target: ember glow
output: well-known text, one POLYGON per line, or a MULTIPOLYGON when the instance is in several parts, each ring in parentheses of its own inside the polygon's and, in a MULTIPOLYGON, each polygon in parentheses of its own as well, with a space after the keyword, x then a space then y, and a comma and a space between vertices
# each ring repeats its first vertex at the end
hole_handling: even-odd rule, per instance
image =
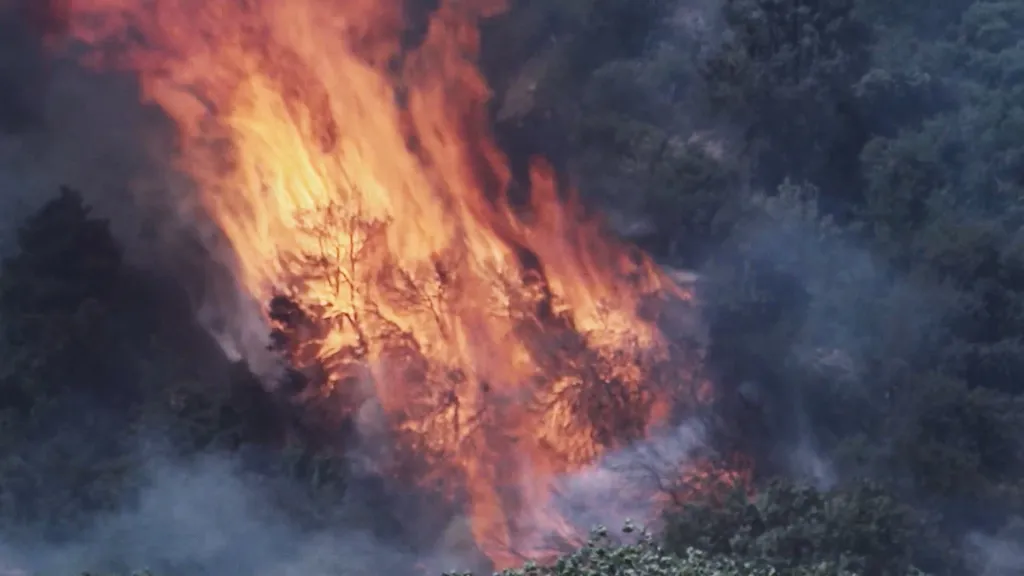
POLYGON ((643 438, 666 423, 683 398, 705 399, 675 346, 664 339, 657 323, 663 303, 689 298, 648 259, 602 233, 600 222, 585 218, 572 193, 559 189, 552 169, 539 159, 531 167, 528 201, 517 203, 507 161, 491 137, 487 106, 491 93, 474 63, 478 50, 477 22, 506 8, 501 0, 443 0, 418 32, 410 32, 402 0, 76 0, 69 11, 71 37, 87 46, 93 63, 131 70, 140 75, 145 95, 175 120, 180 132, 180 167, 198 186, 203 206, 232 247, 239 284, 258 302, 274 302, 264 320, 284 335, 277 345, 291 364, 311 377, 307 401, 336 402, 338 413, 354 412, 370 403, 381 413, 396 453, 415 453, 418 464, 380 462, 381 469, 439 491, 467 515, 476 544, 499 569, 545 553, 545 534, 573 539, 590 527, 573 526, 550 505, 558 478, 591 467, 608 451, 643 438))

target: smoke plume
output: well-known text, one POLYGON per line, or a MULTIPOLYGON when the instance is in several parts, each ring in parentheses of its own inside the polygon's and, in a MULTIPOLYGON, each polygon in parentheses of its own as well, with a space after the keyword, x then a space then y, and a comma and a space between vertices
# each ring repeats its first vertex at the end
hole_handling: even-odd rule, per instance
MULTIPOLYGON (((132 571, 146 569, 165 574, 247 574, 273 576, 289 575, 396 574, 408 573, 411 557, 394 542, 388 543, 372 533, 370 521, 356 505, 340 503, 339 521, 328 530, 305 529, 276 502, 282 502, 282 490, 260 476, 246 472, 233 457, 210 455, 184 461, 154 456, 140 473, 138 493, 126 499, 116 512, 97 516, 88 531, 73 543, 58 545, 21 541, 7 542, 0 550, 0 560, 6 568, 33 574, 76 574, 85 571, 132 571)), ((291 486, 283 494, 294 494, 298 488, 291 486)))

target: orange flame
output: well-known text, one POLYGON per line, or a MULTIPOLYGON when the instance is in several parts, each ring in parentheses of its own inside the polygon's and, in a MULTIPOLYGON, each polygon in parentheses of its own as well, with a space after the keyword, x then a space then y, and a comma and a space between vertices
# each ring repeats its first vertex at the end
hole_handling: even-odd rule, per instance
POLYGON ((500 569, 519 562, 527 531, 574 532, 548 505, 555 478, 593 463, 604 451, 643 435, 670 415, 669 391, 655 384, 686 382, 648 310, 653 297, 688 298, 650 260, 605 237, 598 222, 583 219, 574 197, 564 198, 551 168, 539 160, 532 164, 528 206, 513 201, 508 163, 491 138, 487 108, 490 90, 473 63, 479 48, 477 21, 505 10, 502 0, 443 0, 418 35, 409 29, 402 1, 391 0, 77 0, 70 12, 71 32, 101 64, 137 71, 145 94, 175 120, 180 130, 180 166, 199 186, 203 206, 219 226, 235 254, 238 279, 249 294, 263 303, 283 295, 308 322, 285 353, 297 368, 321 368, 323 391, 372 383, 370 397, 383 415, 396 445, 417 453, 425 463, 415 482, 442 482, 448 497, 463 500, 476 543, 500 569))

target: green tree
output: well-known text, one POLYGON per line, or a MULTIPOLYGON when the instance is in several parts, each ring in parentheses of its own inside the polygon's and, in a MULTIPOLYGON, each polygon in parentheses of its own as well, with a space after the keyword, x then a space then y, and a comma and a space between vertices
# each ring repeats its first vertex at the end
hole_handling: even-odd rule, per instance
POLYGON ((752 499, 739 489, 721 501, 689 503, 668 516, 664 539, 667 550, 684 553, 692 547, 712 554, 743 559, 772 566, 780 570, 813 570, 826 565, 837 573, 868 574, 905 574, 912 569, 912 547, 916 529, 911 510, 898 504, 880 488, 869 486, 854 487, 826 493, 775 480, 752 499))
POLYGON ((857 14, 854 0, 727 0, 723 9, 729 33, 723 45, 703 66, 711 101, 729 118, 746 128, 746 143, 759 185, 772 191, 787 178, 811 182, 828 191, 840 202, 857 201, 859 179, 856 158, 868 135, 864 133, 864 119, 856 101, 855 86, 869 70, 872 30, 857 14))
POLYGON ((216 344, 196 322, 186 299, 165 282, 127 266, 106 221, 93 216, 79 193, 65 188, 22 225, 17 234, 18 252, 0 263, 0 446, 0 509, 5 533, 39 529, 53 538, 72 537, 94 513, 115 505, 131 494, 141 456, 137 443, 141 434, 168 440, 183 450, 235 445, 260 438, 252 421, 268 412, 251 410, 254 401, 242 401, 241 384, 250 397, 263 391, 254 378, 234 372, 216 344))

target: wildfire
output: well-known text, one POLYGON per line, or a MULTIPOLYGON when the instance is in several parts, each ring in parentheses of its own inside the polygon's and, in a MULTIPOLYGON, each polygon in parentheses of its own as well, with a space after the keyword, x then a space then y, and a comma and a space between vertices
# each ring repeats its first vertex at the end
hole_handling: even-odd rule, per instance
POLYGON ((265 320, 277 329, 277 346, 293 366, 312 376, 311 399, 344 389, 341 412, 378 410, 397 452, 415 453, 421 465, 405 479, 436 487, 465 510, 475 542, 500 569, 534 553, 536 534, 579 532, 549 506, 558 478, 593 465, 606 452, 634 441, 665 424, 683 395, 700 396, 678 353, 657 328, 659 302, 689 298, 647 258, 603 235, 599 221, 585 219, 573 195, 558 187, 553 170, 539 159, 531 167, 528 202, 518 202, 506 160, 491 138, 487 106, 490 90, 473 63, 478 51, 477 21, 505 10, 501 0, 442 0, 426 22, 408 23, 403 0, 76 0, 69 12, 71 35, 88 46, 96 63, 137 71, 145 94, 175 120, 180 132, 180 168, 197 183, 203 206, 222 231, 233 252, 239 283, 258 302, 273 302, 265 320))

